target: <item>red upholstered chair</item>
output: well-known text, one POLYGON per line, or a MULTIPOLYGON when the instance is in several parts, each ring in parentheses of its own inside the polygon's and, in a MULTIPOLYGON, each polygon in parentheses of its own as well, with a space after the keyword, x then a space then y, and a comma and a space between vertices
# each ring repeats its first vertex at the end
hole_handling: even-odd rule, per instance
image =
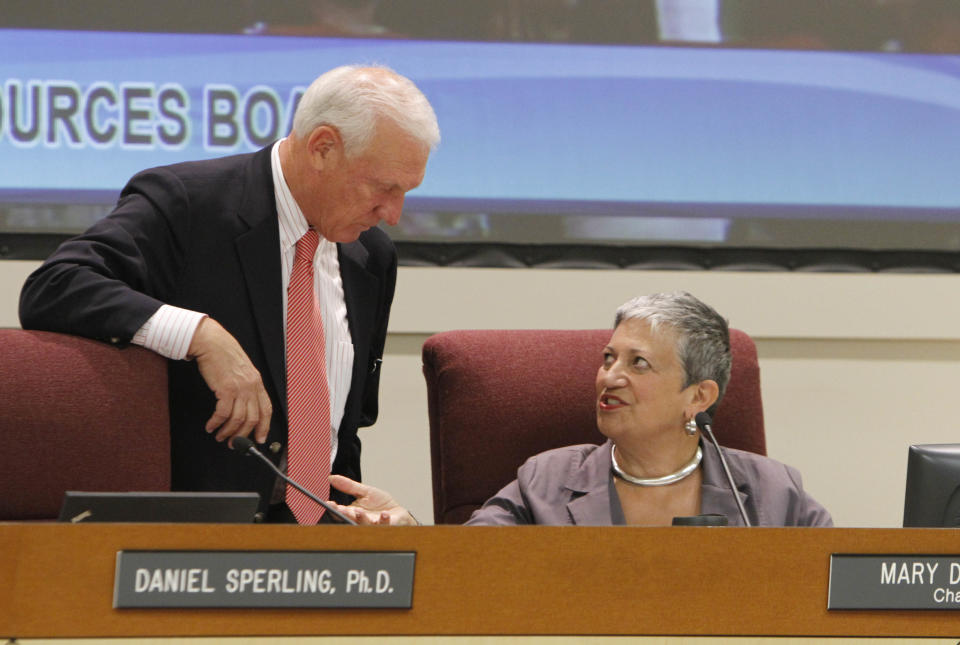
POLYGON ((0 434, 4 439, 0 459, 0 520, 56 519, 65 490, 108 491, 153 491, 170 489, 170 458, 166 363, 160 356, 137 347, 118 349, 106 344, 77 337, 46 332, 0 329, 0 434))
MULTIPOLYGON (((427 339, 422 352, 428 394, 435 523, 462 523, 487 499, 516 477, 516 470, 528 457, 551 448, 580 443, 600 443, 605 440, 595 426, 594 378, 612 330, 479 330, 442 332, 427 339)), ((761 454, 766 453, 757 353, 752 339, 742 331, 731 330, 733 369, 727 392, 715 414, 714 431, 720 444, 761 454)))

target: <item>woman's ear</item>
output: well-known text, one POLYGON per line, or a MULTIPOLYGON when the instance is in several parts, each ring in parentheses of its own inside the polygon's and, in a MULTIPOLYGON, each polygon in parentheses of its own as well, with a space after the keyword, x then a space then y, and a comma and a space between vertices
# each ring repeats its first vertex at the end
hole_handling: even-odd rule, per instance
POLYGON ((699 412, 706 411, 717 401, 719 394, 719 387, 717 383, 710 379, 708 379, 691 386, 695 388, 693 397, 691 404, 693 411, 688 418, 692 418, 699 412))

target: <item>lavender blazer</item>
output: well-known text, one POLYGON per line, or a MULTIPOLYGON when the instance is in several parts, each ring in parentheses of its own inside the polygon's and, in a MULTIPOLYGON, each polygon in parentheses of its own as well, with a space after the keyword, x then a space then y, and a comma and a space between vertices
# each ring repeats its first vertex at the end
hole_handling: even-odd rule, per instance
MULTIPOLYGON (((529 459, 519 468, 517 479, 506 486, 474 513, 466 525, 506 525, 529 524, 558 525, 610 525, 623 523, 623 514, 612 485, 610 454, 613 442, 609 441, 601 445, 574 445, 544 452, 529 459)), ((749 519, 754 526, 833 526, 829 512, 802 489, 801 476, 796 469, 769 458, 740 450, 724 448, 724 453, 749 519)), ((727 516, 730 525, 742 525, 739 512, 723 473, 722 465, 714 445, 702 441, 703 457, 701 465, 703 473, 701 513, 719 513, 727 516)))

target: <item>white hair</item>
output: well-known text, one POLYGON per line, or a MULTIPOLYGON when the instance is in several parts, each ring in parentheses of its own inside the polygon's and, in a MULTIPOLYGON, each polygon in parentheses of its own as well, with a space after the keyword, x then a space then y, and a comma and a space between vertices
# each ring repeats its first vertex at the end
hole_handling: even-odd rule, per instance
POLYGON ((346 154, 351 156, 361 152, 368 146, 375 133, 378 119, 388 118, 408 134, 432 150, 440 143, 440 132, 434 110, 424 95, 410 80, 383 66, 348 65, 335 68, 318 77, 308 88, 299 102, 293 121, 293 130, 297 137, 306 138, 317 126, 328 125, 337 128, 343 141, 346 154))
POLYGON ((646 321, 652 333, 661 325, 670 328, 676 333, 676 352, 686 376, 684 387, 709 379, 718 383, 719 397, 710 410, 714 410, 725 392, 730 376, 732 360, 728 323, 717 311, 684 290, 668 293, 658 293, 634 298, 620 306, 616 311, 614 329, 625 320, 637 319, 646 321))

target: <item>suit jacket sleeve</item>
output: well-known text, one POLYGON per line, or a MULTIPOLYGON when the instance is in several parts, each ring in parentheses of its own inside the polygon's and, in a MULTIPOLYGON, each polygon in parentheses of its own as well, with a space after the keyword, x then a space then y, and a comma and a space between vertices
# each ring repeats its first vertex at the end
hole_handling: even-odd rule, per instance
MULTIPOLYGON (((745 499, 745 509, 756 526, 832 526, 831 514, 803 488, 801 475, 797 469, 770 458, 738 450, 725 448, 724 452, 739 491, 745 499)), ((739 514, 721 470, 721 465, 712 444, 705 442, 704 465, 703 512, 716 512, 727 515, 732 524, 740 524, 739 514)))
POLYGON ((187 218, 175 215, 189 211, 186 191, 180 180, 166 169, 160 168, 142 172, 134 177, 124 189, 113 212, 81 235, 65 242, 26 280, 20 297, 20 319, 24 328, 70 333, 125 345, 147 319, 165 302, 177 281, 182 258, 189 234, 187 218))
POLYGON ((551 451, 530 457, 518 470, 516 479, 504 487, 474 512, 465 525, 494 526, 542 524, 566 524, 566 505, 570 498, 569 493, 562 484, 563 476, 569 468, 569 457, 559 451, 551 451))
POLYGON ((500 526, 534 524, 531 514, 524 501, 519 482, 515 480, 485 502, 482 507, 473 512, 465 525, 486 526, 500 526))

